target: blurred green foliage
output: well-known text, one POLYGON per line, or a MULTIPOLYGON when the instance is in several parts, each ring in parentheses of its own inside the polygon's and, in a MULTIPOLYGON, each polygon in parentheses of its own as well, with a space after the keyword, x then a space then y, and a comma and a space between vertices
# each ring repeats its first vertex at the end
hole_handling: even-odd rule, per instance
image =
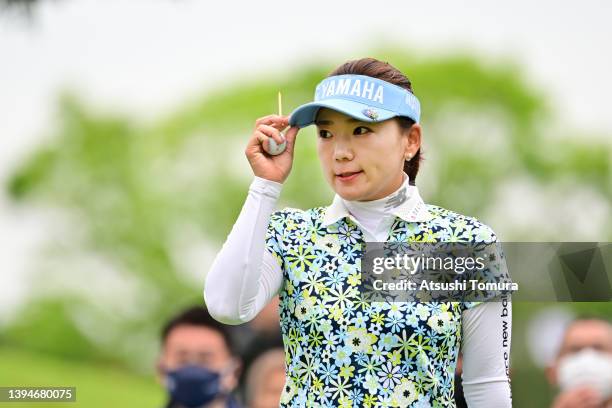
MULTIPOLYGON (((50 245, 50 257, 59 260, 61 268, 41 261, 34 289, 36 294, 17 320, 1 334, 0 343, 42 351, 66 358, 125 362, 139 369, 151 370, 159 328, 165 318, 187 304, 202 303, 205 264, 195 275, 185 266, 181 249, 185 240, 192 245, 220 247, 240 211, 252 176, 243 150, 256 118, 276 112, 276 90, 282 90, 286 112, 311 99, 314 87, 339 61, 261 78, 245 76, 189 102, 154 123, 141 123, 123 115, 98 113, 87 108, 76 96, 66 93, 59 100, 60 123, 48 142, 40 146, 15 171, 6 188, 15 202, 56 210, 66 215, 66 229, 50 245), (84 266, 79 258, 96 256, 126 282, 124 291, 106 287, 105 273, 84 266), (61 287, 70 279, 70 294, 47 290, 47 286, 61 287)), ((490 211, 498 187, 517 177, 526 177, 541 186, 562 180, 592 188, 609 211, 612 192, 609 143, 598 137, 559 135, 555 140, 544 136, 543 130, 555 120, 542 92, 528 87, 519 67, 510 60, 488 65, 471 56, 459 54, 428 58, 392 49, 366 53, 391 63, 408 75, 422 104, 425 161, 417 181, 428 202, 478 217, 490 211)), ((320 173, 313 128, 305 128, 298 135, 293 170, 283 189, 280 205, 306 208, 328 204, 334 195, 320 173)), ((504 239, 533 241, 552 239, 533 226, 504 239)), ((514 321, 526 320, 531 311, 518 308, 514 321)), ((542 224, 557 222, 559 234, 564 232, 562 220, 541 219, 542 224)), ((520 368, 521 355, 512 357, 520 368)))
POLYGON ((162 407, 166 398, 162 389, 151 376, 138 375, 121 368, 98 363, 71 361, 67 361, 59 357, 33 352, 25 349, 0 347, 0 359, 3 367, 11 367, 11 370, 0 370, 0 385, 5 386, 58 387, 76 387, 76 401, 63 403, 59 402, 47 403, 38 402, 2 403, 2 408, 17 408, 47 406, 73 408, 83 407, 92 408, 125 407, 162 407))

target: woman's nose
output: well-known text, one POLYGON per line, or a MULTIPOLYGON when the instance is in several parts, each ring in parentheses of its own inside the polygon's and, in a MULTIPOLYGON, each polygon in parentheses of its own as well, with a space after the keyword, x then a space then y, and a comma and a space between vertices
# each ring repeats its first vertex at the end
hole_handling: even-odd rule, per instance
POLYGON ((350 142, 341 141, 337 141, 335 145, 334 150, 334 156, 335 160, 351 159, 353 156, 352 147, 350 146, 350 142))
POLYGON ((352 159, 353 155, 352 154, 349 150, 345 149, 341 150, 336 150, 335 155, 335 160, 339 160, 352 159))

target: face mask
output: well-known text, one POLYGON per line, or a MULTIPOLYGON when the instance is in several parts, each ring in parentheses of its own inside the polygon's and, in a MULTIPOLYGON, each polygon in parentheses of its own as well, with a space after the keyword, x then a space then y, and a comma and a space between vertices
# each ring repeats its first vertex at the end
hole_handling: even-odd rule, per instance
POLYGON ((560 387, 563 391, 582 385, 587 385, 598 391, 605 400, 612 395, 612 354, 601 352, 588 348, 562 358, 559 364, 558 373, 558 379, 560 387))
POLYGON ((170 394, 172 401, 180 404, 186 407, 193 408, 199 407, 212 401, 222 394, 220 382, 221 374, 201 366, 195 365, 186 365, 176 370, 167 372, 166 375, 166 386, 170 394))

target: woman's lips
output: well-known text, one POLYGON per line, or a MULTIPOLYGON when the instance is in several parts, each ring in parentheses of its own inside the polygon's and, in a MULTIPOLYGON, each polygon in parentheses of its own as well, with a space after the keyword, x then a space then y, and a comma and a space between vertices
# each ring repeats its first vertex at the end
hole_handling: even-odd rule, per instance
POLYGON ((342 174, 349 174, 344 176, 342 175, 336 175, 337 178, 341 181, 346 182, 354 180, 359 175, 364 171, 360 171, 351 173, 347 172, 342 174))

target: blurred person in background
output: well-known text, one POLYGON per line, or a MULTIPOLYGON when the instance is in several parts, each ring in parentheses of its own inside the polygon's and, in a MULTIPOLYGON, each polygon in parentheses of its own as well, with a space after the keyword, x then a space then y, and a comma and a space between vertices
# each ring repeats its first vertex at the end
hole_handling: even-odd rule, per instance
POLYGON ((249 406, 254 405, 254 402, 259 402, 261 406, 265 406, 264 402, 276 398, 275 407, 279 405, 280 394, 270 398, 269 395, 274 393, 277 388, 282 391, 285 379, 284 356, 281 362, 283 369, 283 382, 279 386, 275 385, 277 370, 271 375, 265 374, 267 381, 265 385, 267 392, 262 392, 253 388, 253 372, 268 372, 267 365, 263 368, 260 358, 270 350, 283 350, 283 342, 282 337, 279 332, 276 336, 266 331, 258 331, 255 335, 249 339, 249 342, 241 353, 242 363, 243 368, 240 374, 237 392, 245 406, 249 406), (253 399, 263 395, 263 401, 253 399), (247 381, 251 381, 249 390, 247 390, 247 381))
POLYGON ((221 324, 212 318, 206 309, 200 306, 194 306, 183 311, 170 319, 162 329, 161 342, 161 352, 156 365, 159 382, 164 385, 168 392, 168 401, 164 408, 241 408, 232 393, 237 384, 241 361, 235 354, 231 335, 226 326, 221 324))
POLYGON ((612 407, 612 327, 609 321, 595 318, 579 318, 570 323, 566 328, 561 345, 555 359, 550 367, 546 369, 547 378, 551 384, 558 387, 560 391, 551 408, 593 408, 612 407))
POLYGON ((258 355, 246 371, 245 388, 245 400, 247 408, 279 408, 281 395, 285 384, 285 354, 282 346, 269 349, 258 355))

